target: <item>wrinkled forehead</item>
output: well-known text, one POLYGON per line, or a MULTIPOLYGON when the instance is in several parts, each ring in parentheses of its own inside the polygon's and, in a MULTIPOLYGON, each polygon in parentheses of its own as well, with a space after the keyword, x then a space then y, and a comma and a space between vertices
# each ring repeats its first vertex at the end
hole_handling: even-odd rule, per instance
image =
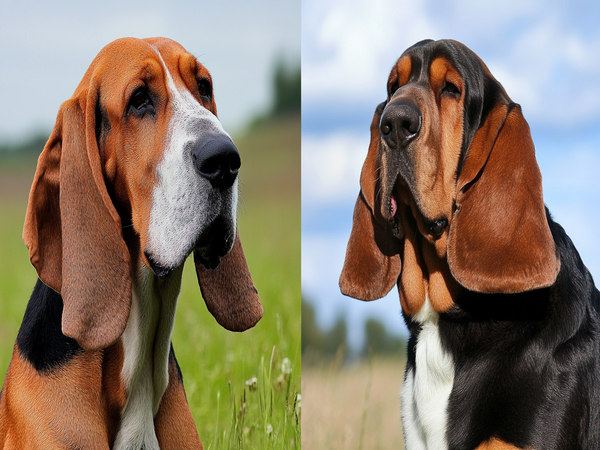
POLYGON ((417 43, 406 50, 400 57, 391 72, 389 79, 390 83, 397 82, 400 86, 410 83, 429 83, 431 64, 441 58, 455 70, 456 70, 470 90, 483 90, 483 74, 481 61, 474 52, 459 42, 451 40, 425 40, 417 43))
POLYGON ((88 88, 90 79, 95 80, 105 91, 113 87, 121 86, 131 80, 138 78, 149 82, 165 78, 167 72, 169 73, 176 85, 187 84, 194 85, 196 79, 201 78, 211 81, 209 71, 198 62, 196 58, 185 50, 181 45, 171 40, 163 38, 138 39, 132 38, 123 38, 112 42, 103 48, 94 59, 75 93, 88 88))
POLYGON ((460 77, 464 91, 463 127, 462 157, 464 157, 476 130, 483 124, 494 105, 500 102, 509 103, 510 99, 500 84, 496 81, 483 61, 471 50, 463 44, 453 40, 428 40, 419 42, 406 50, 400 57, 393 68, 388 79, 388 93, 393 93, 395 89, 413 82, 426 89, 431 88, 436 82, 445 81, 439 78, 450 69, 460 77), (435 73, 438 68, 440 73, 435 73))
POLYGON ((187 52, 183 46, 176 42, 166 38, 150 38, 143 40, 150 44, 160 55, 168 70, 173 74, 178 74, 184 77, 188 74, 194 75, 198 78, 211 80, 210 73, 193 55, 187 52))

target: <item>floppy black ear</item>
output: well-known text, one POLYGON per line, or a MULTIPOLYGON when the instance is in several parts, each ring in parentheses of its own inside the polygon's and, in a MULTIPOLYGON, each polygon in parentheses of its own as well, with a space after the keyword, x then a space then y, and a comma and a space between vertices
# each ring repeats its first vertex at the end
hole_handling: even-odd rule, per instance
POLYGON ((343 294, 362 300, 373 300, 383 297, 396 285, 402 266, 400 255, 400 241, 394 238, 377 205, 376 195, 378 183, 378 152, 380 140, 379 121, 385 105, 383 102, 376 109, 371 126, 371 138, 368 153, 361 174, 361 189, 355 206, 352 229, 347 248, 345 260, 339 282, 340 288, 343 294))
POLYGON ((498 104, 488 115, 485 122, 476 133, 467 154, 457 188, 456 210, 452 219, 448 240, 448 261, 452 274, 460 284, 470 290, 485 293, 516 293, 549 286, 555 282, 560 268, 560 263, 546 217, 542 191, 542 181, 529 128, 517 104, 498 104))
POLYGON ((23 239, 29 249, 30 259, 43 283, 61 294, 64 305, 62 321, 62 330, 64 334, 75 339, 86 350, 106 348, 116 341, 123 332, 129 315, 131 300, 130 259, 126 245, 122 238, 120 218, 110 199, 104 183, 95 133, 95 107, 98 95, 91 90, 62 104, 54 129, 39 159, 29 198, 23 233, 23 239))

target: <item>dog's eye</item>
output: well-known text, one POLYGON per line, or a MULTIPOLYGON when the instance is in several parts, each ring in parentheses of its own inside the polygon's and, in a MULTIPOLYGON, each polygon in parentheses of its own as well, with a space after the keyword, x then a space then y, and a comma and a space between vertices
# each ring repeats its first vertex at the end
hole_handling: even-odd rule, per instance
POLYGON ((206 101, 210 101, 211 95, 212 95, 210 83, 206 80, 200 80, 198 83, 198 88, 200 96, 206 101))
POLYGON ((130 100, 129 106, 137 113, 143 115, 147 112, 148 108, 152 106, 148 91, 146 87, 139 87, 133 94, 130 100))
POLYGON ((390 97, 398 90, 399 86, 398 82, 394 82, 390 87, 389 94, 390 97))
POLYGON ((132 106, 137 109, 141 108, 143 105, 147 103, 149 99, 146 91, 142 88, 139 88, 133 95, 131 99, 131 106, 132 106))
POLYGON ((456 85, 450 82, 446 81, 444 86, 442 87, 441 94, 444 95, 449 95, 453 97, 460 98, 461 93, 460 92, 460 91, 456 85))

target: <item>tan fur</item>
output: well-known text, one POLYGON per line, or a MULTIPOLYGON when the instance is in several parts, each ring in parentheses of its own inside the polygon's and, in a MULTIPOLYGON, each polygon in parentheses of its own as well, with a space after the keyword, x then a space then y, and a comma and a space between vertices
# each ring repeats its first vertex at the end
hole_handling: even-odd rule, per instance
MULTIPOLYGON (((527 450, 507 443, 495 438, 494 438, 489 441, 483 443, 476 448, 476 450, 527 450)), ((530 450, 534 449, 529 449, 530 450)))
POLYGON ((467 158, 465 169, 458 180, 459 190, 448 245, 448 261, 453 275, 461 285, 474 291, 488 293, 515 293, 549 286, 554 283, 560 269, 560 263, 546 218, 542 192, 541 174, 538 168, 528 126, 518 106, 509 111, 499 107, 476 134, 470 149, 478 159, 467 158), (497 116, 503 117, 501 121, 493 122, 497 116), (472 178, 479 177, 471 186, 472 178))
POLYGON ((6 434, 3 440, 5 449, 66 448, 108 449, 110 445, 110 438, 115 432, 115 425, 108 411, 120 411, 124 403, 123 386, 118 382, 108 381, 103 385, 103 361, 102 352, 98 351, 81 354, 75 357, 52 376, 41 376, 33 367, 18 356, 18 349, 16 345, 3 390, 0 419, 6 434), (75 372, 77 377, 69 376, 75 372))
MULTIPOLYGON (((405 57, 399 60, 388 81, 388 86, 399 80, 399 89, 393 96, 394 101, 410 100, 422 113, 423 121, 417 144, 410 147, 414 155, 417 190, 420 196, 415 199, 401 181, 394 191, 398 200, 410 208, 406 210, 416 221, 417 229, 403 222, 406 237, 403 260, 403 272, 398 284, 403 309, 409 314, 413 314, 421 308, 428 293, 434 309, 439 312, 445 311, 453 305, 452 294, 457 292, 458 286, 452 278, 445 259, 446 255, 447 231, 439 238, 432 237, 424 224, 423 218, 451 217, 456 193, 455 175, 461 151, 464 95, 457 99, 439 94, 446 81, 450 81, 464 93, 464 86, 458 74, 444 58, 438 58, 433 61, 429 69, 430 86, 412 85, 403 88, 402 82, 409 82, 406 70, 410 70, 410 59, 405 57)), ((386 172, 387 168, 384 162, 381 168, 381 179, 387 180, 386 172)), ((382 181, 382 191, 391 189, 382 181)), ((386 214, 386 208, 382 204, 382 214, 386 214)))
MULTIPOLYGON (((401 303, 404 312, 408 314, 414 314, 418 312, 424 304, 427 291, 427 280, 422 268, 422 258, 418 244, 418 235, 407 219, 408 213, 406 212, 402 215, 403 219, 402 224, 405 231, 404 249, 403 258, 403 268, 401 277, 398 281, 398 286, 401 303)), ((406 210, 407 206, 402 207, 406 210)))
POLYGON ((201 450, 203 447, 195 430, 196 426, 187 402, 183 385, 180 381, 180 376, 177 369, 175 359, 171 356, 169 362, 169 384, 163 396, 160 406, 154 421, 157 438, 162 450, 177 450, 187 448, 197 448, 201 450))

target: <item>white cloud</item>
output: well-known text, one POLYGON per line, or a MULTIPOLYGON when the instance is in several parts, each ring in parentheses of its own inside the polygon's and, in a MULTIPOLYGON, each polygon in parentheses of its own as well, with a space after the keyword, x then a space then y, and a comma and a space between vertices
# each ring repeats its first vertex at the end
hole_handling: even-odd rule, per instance
POLYGON ((324 136, 316 136, 308 134, 302 134, 302 200, 304 204, 318 205, 338 203, 350 199, 355 199, 359 191, 359 181, 360 171, 367 154, 369 141, 369 134, 360 134, 352 132, 342 132, 324 136))
POLYGON ((597 173, 600 166, 600 155, 597 150, 590 145, 573 146, 566 152, 552 151, 550 156, 543 154, 538 154, 538 159, 543 176, 544 200, 554 218, 565 230, 578 250, 584 263, 598 281, 600 277, 600 246, 596 224, 600 222, 600 186, 597 173))
POLYGON ((510 4, 467 0, 448 2, 424 2, 384 0, 368 1, 331 2, 329 8, 310 0, 303 3, 305 19, 303 31, 303 96, 306 102, 341 102, 346 104, 355 100, 372 101, 374 105, 384 95, 385 83, 391 66, 406 48, 424 38, 451 38, 460 40, 479 54, 515 101, 523 106, 528 119, 547 125, 574 126, 600 121, 600 58, 600 29, 580 25, 567 3, 511 0, 510 4))
POLYGON ((600 119, 600 88, 597 81, 600 76, 600 64, 597 59, 590 56, 600 54, 600 35, 594 39, 586 38, 554 14, 549 14, 541 17, 538 22, 527 28, 522 30, 507 53, 490 56, 489 66, 494 74, 501 82, 515 102, 521 103, 528 119, 548 125, 572 126, 600 119))
POLYGON ((394 0, 383 0, 375 2, 357 1, 335 1, 329 9, 324 10, 313 2, 302 3, 308 8, 303 24, 303 60, 302 64, 303 86, 303 98, 308 101, 330 98, 368 98, 375 94, 384 95, 386 82, 389 70, 405 48, 413 43, 436 35, 435 28, 426 17, 422 2, 408 2, 401 4, 394 0))

